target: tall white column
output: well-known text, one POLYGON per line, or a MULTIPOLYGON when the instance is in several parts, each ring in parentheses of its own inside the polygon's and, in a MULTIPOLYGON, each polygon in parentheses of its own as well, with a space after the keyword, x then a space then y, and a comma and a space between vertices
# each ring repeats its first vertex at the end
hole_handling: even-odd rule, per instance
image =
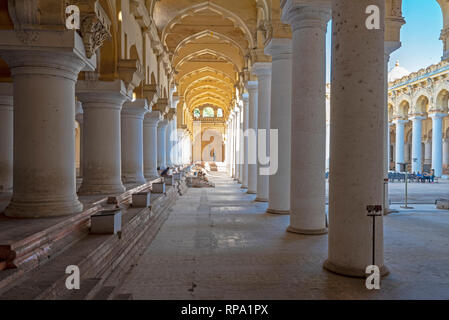
POLYGON ((122 179, 123 183, 132 184, 142 184, 146 183, 143 171, 143 123, 144 117, 148 110, 147 99, 137 99, 134 101, 125 102, 121 112, 121 121, 122 169, 122 179))
POLYGON ((434 173, 436 177, 442 177, 442 123, 443 117, 447 116, 447 114, 441 113, 434 113, 429 116, 432 118, 432 168, 435 172, 434 173))
POLYGON ((288 214, 290 211, 290 181, 291 177, 290 170, 291 144, 291 124, 292 70, 292 43, 291 39, 272 39, 266 48, 265 53, 272 56, 272 71, 270 121, 270 127, 274 130, 278 130, 278 154, 273 156, 270 152, 270 157, 278 157, 278 168, 275 174, 269 176, 269 204, 267 212, 277 214, 288 214))
POLYGON ((157 132, 158 124, 162 119, 161 113, 158 111, 153 111, 146 114, 144 120, 143 136, 144 150, 144 175, 147 180, 153 179, 159 176, 157 170, 157 154, 158 156, 157 139, 158 135, 157 132))
POLYGON ((167 166, 166 157, 166 134, 168 123, 169 123, 167 119, 164 119, 158 123, 157 132, 158 139, 157 140, 157 164, 160 170, 164 170, 167 166))
POLYGON ((241 155, 240 147, 241 149, 240 142, 240 119, 241 115, 240 113, 240 109, 237 105, 234 112, 236 112, 235 117, 235 129, 234 133, 235 137, 235 167, 235 181, 236 179, 238 183, 241 183, 240 172, 240 153, 241 155))
POLYGON ((79 177, 82 177, 82 173, 83 155, 83 130, 84 132, 83 125, 83 112, 82 105, 80 101, 76 101, 75 104, 75 120, 78 122, 79 126, 79 130, 80 146, 79 155, 80 159, 79 166, 79 177))
POLYGON ((428 138, 424 143, 424 163, 427 164, 431 164, 432 162, 432 139, 430 139, 428 138))
POLYGON ((235 163, 236 147, 235 131, 236 123, 236 116, 235 111, 232 111, 231 118, 231 172, 230 174, 232 178, 235 178, 235 169, 236 161, 235 163))
POLYGON ((239 127, 238 135, 239 137, 239 181, 242 185, 243 187, 243 178, 244 154, 244 145, 243 128, 244 112, 244 108, 243 101, 241 106, 240 106, 239 127))
POLYGON ((249 105, 248 128, 248 132, 246 132, 245 137, 248 144, 248 187, 247 194, 257 194, 257 140, 258 118, 258 81, 248 81, 246 86, 249 94, 249 105))
POLYGON ((83 195, 104 194, 114 194, 121 193, 125 191, 121 178, 122 173, 121 160, 121 111, 123 103, 128 99, 124 83, 120 80, 114 81, 98 81, 93 83, 90 81, 79 81, 77 85, 77 97, 83 104, 83 176, 83 180, 78 193, 83 195))
POLYGON ((414 116, 411 118, 412 122, 412 160, 411 158, 412 166, 412 173, 417 173, 422 171, 422 120, 426 117, 420 116, 414 116))
POLYGON ((249 94, 246 93, 242 95, 243 101, 243 129, 242 133, 243 137, 242 136, 243 146, 243 154, 242 175, 243 175, 242 180, 242 184, 241 188, 248 188, 248 140, 245 134, 248 130, 249 124, 249 94))
POLYGON ((332 15, 333 27, 332 46, 331 149, 329 191, 329 233, 328 240, 329 256, 323 267, 338 274, 360 277, 366 277, 366 267, 375 263, 379 268, 382 275, 388 273, 383 262, 383 216, 375 217, 375 242, 374 251, 375 261, 373 261, 373 219, 367 216, 367 205, 383 205, 384 152, 378 152, 384 148, 384 32, 385 0, 333 0, 332 15), (367 29, 365 10, 370 5, 376 5, 380 10, 380 29, 367 29))
POLYGON ((326 140, 326 66, 325 62, 327 25, 331 12, 330 3, 312 4, 306 4, 302 1, 289 1, 283 11, 283 19, 287 20, 292 26, 292 44, 293 50, 292 77, 291 157, 290 225, 287 231, 303 234, 320 234, 327 233, 325 214, 325 182, 326 140))
MULTIPOLYGON (((87 60, 71 53, 74 48, 70 41, 74 41, 73 36, 66 33, 59 33, 59 39, 68 49, 65 53, 59 48, 50 48, 37 45, 33 51, 29 47, 18 49, 20 42, 13 36, 7 40, 15 46, 9 51, 0 51, 0 55, 9 66, 13 83, 14 118, 13 131, 13 194, 11 202, 5 212, 6 216, 30 218, 68 215, 80 212, 83 207, 76 194, 75 131, 75 85, 79 72, 85 67, 87 60)), ((47 41, 56 34, 46 33, 47 41)))
POLYGON ((169 167, 173 167, 172 154, 172 149, 173 145, 172 143, 173 123, 173 119, 170 117, 168 120, 168 122, 166 130, 166 142, 165 146, 166 152, 166 166, 169 167))
POLYGON ((12 191, 13 183, 13 83, 0 83, 0 192, 8 192, 12 191))
POLYGON ((404 129, 405 125, 408 121, 409 120, 405 120, 397 119, 393 121, 396 125, 396 171, 401 171, 401 163, 404 163, 405 160, 404 155, 404 129))
POLYGON ((449 140, 448 138, 444 138, 446 139, 443 139, 443 164, 446 168, 449 164, 449 140))
POLYGON ((257 121, 258 125, 257 152, 257 196, 255 200, 261 202, 268 202, 269 192, 269 176, 262 172, 261 168, 266 168, 267 171, 270 164, 261 164, 260 160, 260 155, 265 156, 269 155, 270 123, 271 86, 271 78, 272 68, 271 63, 257 62, 253 65, 252 72, 258 77, 258 116, 257 121), (261 141, 259 137, 261 133, 265 133, 266 139, 265 141, 261 141), (265 147, 265 152, 259 148, 265 147))
POLYGON ((390 149, 391 143, 390 132, 391 124, 392 123, 388 122, 388 126, 387 131, 388 129, 387 138, 387 173, 390 169, 390 165, 391 153, 390 149))

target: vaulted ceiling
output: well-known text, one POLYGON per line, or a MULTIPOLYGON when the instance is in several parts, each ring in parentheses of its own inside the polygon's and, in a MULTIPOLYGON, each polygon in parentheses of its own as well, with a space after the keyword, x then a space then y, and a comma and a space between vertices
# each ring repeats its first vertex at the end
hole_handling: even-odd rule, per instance
POLYGON ((253 52, 261 44, 259 31, 263 28, 263 22, 269 19, 269 9, 265 0, 217 0, 209 1, 187 0, 162 0, 151 3, 153 18, 160 34, 162 44, 169 53, 175 74, 174 79, 178 89, 178 94, 188 110, 192 113, 195 108, 207 105, 212 105, 223 109, 225 118, 233 108, 236 98, 236 92, 242 92, 243 78, 252 58, 253 52))

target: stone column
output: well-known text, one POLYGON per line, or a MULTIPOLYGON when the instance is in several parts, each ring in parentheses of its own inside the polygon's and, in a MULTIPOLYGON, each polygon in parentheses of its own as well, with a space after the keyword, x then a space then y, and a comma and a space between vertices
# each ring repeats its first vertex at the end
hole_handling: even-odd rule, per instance
POLYGON ((247 88, 249 95, 249 104, 248 127, 248 131, 245 135, 247 140, 248 146, 248 187, 247 194, 257 194, 257 140, 258 118, 258 81, 247 81, 247 88))
MULTIPOLYGON (((70 215, 82 211, 82 205, 78 200, 76 193, 75 134, 75 85, 79 72, 85 67, 88 61, 72 53, 74 40, 72 35, 62 32, 59 36, 61 47, 69 45, 67 52, 56 52, 61 48, 48 49, 48 42, 45 48, 36 46, 35 50, 21 49, 11 49, 11 51, 0 51, 0 54, 9 66, 13 83, 14 119, 13 155, 14 159, 13 176, 13 194, 11 202, 5 212, 6 216, 31 218, 70 215)), ((54 34, 48 33, 46 39, 50 39, 54 34)), ((10 38, 12 44, 16 39, 10 38)))
POLYGON ((239 128, 239 133, 238 131, 239 139, 239 181, 242 185, 243 187, 243 178, 244 154, 244 147, 243 130, 244 110, 244 106, 242 101, 242 105, 240 107, 239 128))
POLYGON ((159 170, 163 170, 167 167, 166 156, 166 134, 168 123, 169 123, 167 119, 164 119, 158 123, 157 132, 158 139, 157 140, 157 166, 161 169, 159 170))
POLYGON ((291 39, 272 39, 266 48, 265 53, 272 56, 272 76, 270 122, 271 129, 278 130, 278 156, 278 169, 275 174, 269 176, 269 204, 267 212, 277 214, 288 214, 290 211, 290 181, 291 177, 290 170, 291 144, 291 119, 292 75, 292 50, 291 39))
POLYGON ((148 110, 147 99, 136 99, 138 100, 125 102, 121 112, 121 140, 122 150, 121 154, 122 162, 122 182, 128 184, 142 184, 146 183, 143 171, 143 123, 144 117, 148 110))
POLYGON ((80 131, 79 130, 80 142, 80 149, 79 153, 80 157, 80 166, 79 173, 78 177, 82 177, 83 154, 83 112, 82 105, 80 101, 76 101, 75 104, 75 120, 78 122, 80 131))
POLYGON ((404 127, 408 120, 405 120, 397 119, 393 122, 396 124, 396 171, 400 172, 401 168, 401 167, 400 163, 404 163, 405 160, 404 155, 404 127))
POLYGON ((13 183, 13 83, 0 83, 0 160, 0 192, 8 192, 12 191, 13 183))
POLYGON ((235 141, 235 180, 239 183, 241 183, 240 174, 240 153, 241 155, 240 146, 240 119, 241 115, 240 113, 240 109, 237 105, 235 108, 236 113, 235 116, 235 129, 234 133, 235 141))
POLYGON ((231 111, 228 122, 228 132, 229 130, 228 136, 229 140, 228 138, 229 162, 229 169, 228 173, 231 178, 233 174, 233 121, 232 119, 233 115, 233 111, 231 111))
POLYGON ((293 75, 292 86, 291 131, 291 171, 290 206, 290 225, 287 231, 303 234, 322 234, 327 233, 325 214, 325 187, 326 137, 326 66, 325 60, 327 24, 330 18, 331 12, 330 2, 328 3, 321 1, 321 4, 306 4, 302 1, 289 1, 283 12, 283 19, 288 20, 292 27, 292 40, 293 54, 292 71, 293 75))
POLYGON ((232 111, 231 116, 231 168, 230 175, 233 179, 235 176, 235 155, 236 151, 235 136, 235 113, 236 112, 232 111))
POLYGON ((387 173, 390 169, 390 165, 391 153, 390 148, 391 144, 391 140, 390 133, 391 124, 388 120, 388 126, 387 131, 388 129, 387 138, 387 173))
POLYGON ((428 138, 424 143, 424 163, 427 164, 431 164, 432 162, 432 140, 428 138))
POLYGON ((449 164, 449 140, 448 138, 444 138, 446 139, 443 139, 443 164, 446 168, 449 164))
POLYGON ((161 113, 158 111, 153 111, 146 114, 144 120, 143 136, 144 150, 144 175, 147 180, 151 180, 157 178, 159 175, 157 171, 157 153, 158 155, 157 140, 158 135, 157 132, 158 124, 162 119, 161 113))
POLYGON ((432 168, 435 172, 435 177, 441 177, 443 172, 442 171, 442 120, 448 114, 440 113, 434 113, 429 116, 432 118, 432 168))
MULTIPOLYGON (((366 267, 373 264, 373 219, 367 216, 367 205, 383 205, 384 152, 383 151, 384 138, 384 38, 385 0, 334 0, 332 10, 333 32, 332 47, 331 148, 329 192, 329 255, 324 267, 329 270, 339 274, 358 277, 366 277, 366 267), (376 5, 380 10, 380 29, 367 29, 365 10, 370 5, 376 5)), ((382 275, 386 274, 387 270, 383 262, 383 216, 376 217, 374 262, 379 268, 382 275)))
POLYGON ((260 164, 260 155, 262 152, 258 150, 261 146, 265 146, 265 155, 269 155, 270 121, 271 88, 271 63, 256 62, 253 66, 252 72, 258 77, 258 109, 257 126, 258 130, 264 130, 266 134, 266 141, 261 141, 257 138, 257 194, 256 201, 263 202, 268 202, 269 192, 269 176, 265 174, 261 174, 261 169, 265 167, 268 171, 269 164, 260 164))
POLYGON ((130 98, 127 95, 124 83, 120 80, 113 81, 80 81, 77 85, 77 97, 83 104, 83 180, 78 193, 83 195, 106 194, 118 194, 125 191, 122 181, 121 140, 121 111, 123 103, 130 98))
POLYGON ((173 126, 172 125, 173 121, 170 117, 168 120, 168 123, 166 129, 166 142, 165 146, 166 154, 166 166, 169 167, 173 167, 172 156, 172 143, 171 138, 173 126))
POLYGON ((246 92, 242 97, 243 99, 243 130, 242 132, 243 136, 242 141, 243 139, 243 154, 242 175, 242 184, 241 188, 248 188, 248 141, 247 137, 245 133, 248 131, 249 121, 249 96, 246 92))
POLYGON ((414 116, 411 118, 412 122, 412 162, 412 173, 417 173, 422 171, 422 147, 421 149, 422 143, 422 120, 426 117, 420 116, 414 116))

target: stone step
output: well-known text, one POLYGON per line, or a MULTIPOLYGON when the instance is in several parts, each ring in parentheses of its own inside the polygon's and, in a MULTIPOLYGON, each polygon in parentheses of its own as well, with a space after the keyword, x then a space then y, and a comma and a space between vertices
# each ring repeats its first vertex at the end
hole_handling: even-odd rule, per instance
POLYGON ((2 265, 7 265, 7 270, 0 270, 0 294, 8 289, 12 283, 23 277, 24 273, 28 272, 44 264, 50 259, 61 253, 76 242, 85 237, 88 233, 90 225, 90 216, 94 214, 108 206, 119 205, 126 205, 130 203, 133 193, 145 191, 150 191, 152 183, 160 181, 160 177, 143 185, 133 188, 114 198, 114 204, 108 204, 108 197, 98 197, 86 206, 86 210, 81 213, 68 217, 62 217, 51 219, 37 219, 31 222, 31 220, 13 219, 0 215, 0 223, 5 232, 0 232, 0 261, 3 261, 2 265))
POLYGON ((101 288, 102 279, 98 278, 93 278, 89 279, 85 279, 80 281, 80 289, 78 290, 72 290, 73 293, 68 295, 67 301, 68 300, 88 300, 93 299, 94 296, 100 291, 102 287, 101 288))
POLYGON ((113 286, 103 286, 98 292, 92 299, 93 300, 111 300, 113 297, 113 292, 115 289, 115 287, 113 286))
POLYGON ((168 215, 169 208, 173 205, 177 197, 177 189, 169 187, 167 195, 160 195, 153 198, 152 209, 128 208, 124 210, 121 238, 117 235, 94 235, 90 234, 47 263, 21 277, 21 282, 0 296, 0 299, 72 299, 74 294, 65 287, 66 274, 64 269, 69 265, 75 265, 79 267, 81 275, 82 292, 76 294, 76 299, 81 298, 91 299, 105 286, 104 282, 109 278, 113 278, 113 282, 118 282, 128 269, 131 261, 137 259, 138 255, 151 241, 157 233, 168 215), (85 282, 87 284, 86 288, 82 288, 85 282), (97 283, 93 279, 100 279, 97 283))

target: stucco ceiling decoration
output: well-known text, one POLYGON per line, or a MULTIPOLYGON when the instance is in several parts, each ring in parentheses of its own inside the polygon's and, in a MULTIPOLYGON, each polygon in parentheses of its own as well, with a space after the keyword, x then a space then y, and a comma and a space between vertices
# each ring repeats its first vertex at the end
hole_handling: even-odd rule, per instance
POLYGON ((210 105, 223 109, 226 116, 232 108, 235 100, 236 89, 240 84, 240 76, 248 67, 248 58, 256 45, 257 25, 259 1, 251 0, 242 1, 232 0, 199 1, 195 0, 164 0, 156 3, 153 14, 155 23, 161 34, 161 43, 169 53, 175 72, 175 80, 178 85, 179 95, 183 97, 187 109, 192 113, 195 108, 210 105))

